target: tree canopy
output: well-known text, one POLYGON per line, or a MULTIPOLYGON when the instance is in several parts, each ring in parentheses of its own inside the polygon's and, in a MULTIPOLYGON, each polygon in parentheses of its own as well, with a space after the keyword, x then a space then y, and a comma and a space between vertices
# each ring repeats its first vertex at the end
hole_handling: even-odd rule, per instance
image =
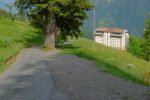
MULTIPOLYGON (((49 27, 51 26, 51 29, 54 29, 55 32, 54 33, 56 33, 56 30, 59 28, 62 34, 66 36, 67 35, 78 35, 80 31, 80 27, 83 23, 83 21, 87 18, 86 11, 91 9, 94 6, 87 0, 17 0, 16 3, 17 7, 20 9, 21 9, 25 10, 29 12, 29 15, 35 15, 33 16, 39 20, 36 20, 34 19, 35 22, 37 22, 40 20, 41 27, 42 26, 46 28, 44 28, 45 34, 48 34, 45 32, 47 32, 50 33, 50 29, 49 32, 48 31, 46 27, 49 27), (52 28, 52 26, 53 26, 55 27, 52 28)), ((51 32, 52 34, 53 32, 51 30, 51 32)))
POLYGON ((150 61, 150 15, 149 15, 145 23, 145 32, 143 36, 143 42, 141 46, 143 54, 143 56, 144 56, 146 60, 150 61))
POLYGON ((140 45, 139 41, 135 36, 131 36, 129 40, 128 51, 133 54, 137 56, 141 55, 140 54, 140 45))

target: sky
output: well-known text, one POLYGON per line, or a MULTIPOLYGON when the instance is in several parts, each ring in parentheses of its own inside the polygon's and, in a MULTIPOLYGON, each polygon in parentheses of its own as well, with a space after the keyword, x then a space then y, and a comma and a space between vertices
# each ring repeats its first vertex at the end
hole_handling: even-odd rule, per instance
MULTIPOLYGON (((8 11, 6 7, 4 6, 9 5, 10 5, 14 4, 15 0, 0 0, 0 8, 5 9, 8 11)), ((14 7, 13 10, 14 13, 17 12, 17 11, 14 7)))
POLYGON ((6 7, 4 6, 8 4, 13 4, 15 0, 0 0, 0 7, 2 8, 6 7))

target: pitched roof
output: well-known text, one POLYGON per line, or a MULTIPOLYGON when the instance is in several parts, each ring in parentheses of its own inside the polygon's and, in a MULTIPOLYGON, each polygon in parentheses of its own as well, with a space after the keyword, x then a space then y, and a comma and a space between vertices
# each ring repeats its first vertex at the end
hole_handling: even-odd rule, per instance
POLYGON ((125 30, 124 29, 114 28, 97 28, 96 31, 104 32, 115 33, 124 33, 125 30))

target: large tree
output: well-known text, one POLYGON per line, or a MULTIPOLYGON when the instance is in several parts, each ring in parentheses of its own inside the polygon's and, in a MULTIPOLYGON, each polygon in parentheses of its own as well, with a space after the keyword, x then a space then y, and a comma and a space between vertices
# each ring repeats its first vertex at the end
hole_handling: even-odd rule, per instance
POLYGON ((143 56, 144 56, 146 60, 150 62, 150 15, 149 15, 145 23, 145 32, 143 36, 143 42, 141 46, 143 54, 143 56))
MULTIPOLYGON (((91 9, 94 6, 87 0, 17 0, 16 3, 17 7, 20 9, 21 9, 25 10, 29 12, 33 15, 34 13, 34 17, 39 19, 41 27, 42 25, 43 27, 44 45, 54 48, 55 44, 55 35, 57 32, 59 28, 62 36, 66 37, 66 35, 73 35, 77 36, 78 35, 80 31, 80 27, 83 23, 83 21, 86 17, 87 19, 86 11, 91 9)), ((36 19, 35 21, 37 21, 36 19)))

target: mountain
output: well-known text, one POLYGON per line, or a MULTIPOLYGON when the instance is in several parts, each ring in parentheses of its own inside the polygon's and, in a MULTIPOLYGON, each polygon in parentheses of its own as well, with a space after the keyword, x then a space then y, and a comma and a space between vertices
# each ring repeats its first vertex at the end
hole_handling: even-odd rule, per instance
MULTIPOLYGON (((99 2, 97 3, 96 12, 96 27, 114 27, 126 29, 132 34, 136 35, 137 37, 141 37, 141 36, 144 32, 144 21, 146 17, 150 11, 150 0, 98 0, 99 2)), ((86 20, 82 29, 84 32, 86 37, 90 38, 92 37, 93 23, 93 11, 88 11, 87 13, 89 17, 90 18, 86 20)), ((12 4, 15 0, 0 0, 0 8, 3 7, 4 9, 4 5, 8 4, 12 4)), ((95 0, 91 0, 91 2, 95 3, 97 1, 95 0)))
MULTIPOLYGON (((136 35, 137 37, 141 37, 144 32, 144 21, 146 17, 150 12, 150 8, 149 3, 150 5, 150 0, 99 0, 96 7, 96 27, 114 27, 127 29, 130 33, 136 35)), ((90 18, 86 20, 82 29, 85 31, 85 36, 89 38, 93 37, 92 36, 93 24, 93 11, 92 11, 87 12, 87 13, 89 17, 90 18)), ((94 0, 95 3, 97 1, 95 0, 94 0)), ((91 0, 92 1, 93 3, 93 0, 91 0)))

